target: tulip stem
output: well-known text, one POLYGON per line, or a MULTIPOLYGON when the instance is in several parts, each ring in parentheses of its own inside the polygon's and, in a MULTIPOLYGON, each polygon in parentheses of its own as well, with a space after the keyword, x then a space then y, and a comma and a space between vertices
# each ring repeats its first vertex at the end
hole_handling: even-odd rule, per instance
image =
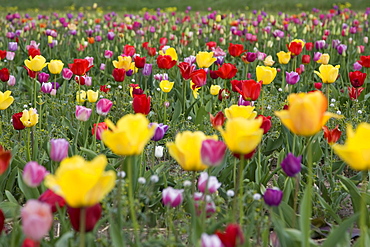
POLYGON ((366 240, 368 237, 368 233, 367 220, 368 216, 367 207, 367 202, 366 198, 368 182, 367 180, 368 172, 366 171, 362 171, 362 185, 361 202, 361 206, 360 225, 360 233, 361 239, 360 246, 362 247, 366 247, 366 240))
POLYGON ((313 176, 313 171, 312 150, 312 146, 311 144, 312 140, 312 136, 310 139, 308 136, 307 141, 307 164, 308 174, 306 188, 306 196, 310 199, 307 201, 311 202, 307 205, 307 211, 304 215, 307 217, 303 222, 304 225, 301 226, 301 230, 303 233, 303 247, 310 247, 310 219, 312 215, 312 196, 313 176))
POLYGON ((80 223, 79 227, 80 237, 80 242, 79 247, 85 247, 85 240, 86 222, 86 209, 87 208, 84 207, 80 208, 80 223))
POLYGON ((31 128, 28 128, 27 139, 27 160, 30 161, 31 161, 31 149, 30 145, 31 141, 31 128))
POLYGON ((238 191, 239 205, 239 222, 240 226, 243 226, 244 212, 243 203, 244 205, 243 196, 243 190, 244 172, 245 163, 244 159, 244 155, 241 155, 240 158, 240 165, 239 170, 240 168, 239 175, 239 179, 238 177, 239 183, 238 187, 239 193, 238 191))
POLYGON ((78 144, 78 138, 80 130, 80 126, 81 124, 79 121, 76 134, 75 139, 75 155, 77 155, 78 150, 78 146, 77 148, 78 144))
POLYGON ((132 161, 133 157, 131 156, 127 156, 128 175, 129 183, 129 192, 128 190, 129 202, 130 212, 132 220, 134 231, 136 246, 140 246, 140 240, 138 232, 139 226, 136 216, 135 207, 134 209, 135 203, 133 193, 133 178, 132 165, 132 161))
POLYGON ((37 99, 37 81, 35 77, 34 84, 34 109, 37 110, 37 101, 36 103, 37 99))
POLYGON ((186 87, 187 81, 185 80, 183 84, 183 112, 185 116, 186 107, 186 103, 185 105, 186 99, 186 87))

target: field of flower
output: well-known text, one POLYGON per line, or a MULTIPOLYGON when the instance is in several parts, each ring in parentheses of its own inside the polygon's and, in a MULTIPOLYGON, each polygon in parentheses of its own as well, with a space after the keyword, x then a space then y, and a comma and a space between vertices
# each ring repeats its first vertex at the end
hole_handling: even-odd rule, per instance
POLYGON ((328 10, 314 9, 293 14, 280 13, 272 14, 255 10, 228 12, 219 11, 197 12, 188 7, 184 12, 168 9, 127 13, 97 11, 35 13, 13 12, 1 17, 0 64, 0 246, 191 246, 214 247, 257 246, 370 246, 369 211, 370 129, 368 107, 370 100, 370 50, 368 40, 370 7, 356 12, 343 4, 328 10))

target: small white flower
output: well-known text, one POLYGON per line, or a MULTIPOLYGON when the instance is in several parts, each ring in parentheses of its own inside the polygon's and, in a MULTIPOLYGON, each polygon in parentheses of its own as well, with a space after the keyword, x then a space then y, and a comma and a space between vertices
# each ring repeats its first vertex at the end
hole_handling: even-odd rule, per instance
POLYGON ((331 102, 335 103, 333 102, 335 102, 337 101, 333 98, 332 97, 331 102))
POLYGON ((260 200, 261 198, 261 194, 257 193, 253 195, 253 200, 260 200))
POLYGON ((25 104, 23 107, 26 108, 28 108, 28 105, 25 104))
POLYGON ((158 175, 155 174, 151 176, 150 179, 151 182, 156 183, 160 180, 159 179, 158 175))
POLYGON ((332 103, 328 106, 333 107, 334 107, 334 104, 332 103))
POLYGON ((269 111, 271 108, 271 106, 269 105, 266 107, 269 111))
POLYGON ((135 82, 135 79, 131 79, 131 82, 135 82))
POLYGON ((98 97, 102 98, 105 96, 101 95, 98 97))
POLYGON ((32 106, 32 103, 29 103, 29 106, 32 106))
POLYGON ((359 112, 357 113, 362 114, 362 111, 360 110, 357 111, 359 112))
POLYGON ((119 84, 118 89, 122 89, 122 86, 120 85, 119 84))
POLYGON ((126 177, 126 173, 123 171, 121 171, 117 173, 117 177, 121 178, 125 178, 126 177))
POLYGON ((188 187, 192 185, 191 181, 187 180, 186 179, 183 183, 184 188, 185 187, 188 187))
POLYGON ((111 88, 111 85, 107 85, 107 88, 111 88))
POLYGON ((155 157, 160 158, 162 158, 163 157, 163 153, 164 147, 162 146, 156 146, 155 149, 155 157))
POLYGON ((228 197, 234 197, 235 193, 233 190, 228 190, 226 193, 228 197))
POLYGON ((187 117, 188 120, 192 120, 192 117, 190 116, 187 117))
POLYGON ((284 90, 281 88, 279 88, 278 91, 281 92, 284 90))
POLYGON ((341 115, 341 111, 339 109, 336 113, 339 115, 341 115))
POLYGON ((146 182, 146 179, 143 177, 139 177, 138 179, 138 183, 143 184, 147 183, 146 182))
POLYGON ((161 89, 159 88, 155 89, 158 91, 161 91, 161 89))

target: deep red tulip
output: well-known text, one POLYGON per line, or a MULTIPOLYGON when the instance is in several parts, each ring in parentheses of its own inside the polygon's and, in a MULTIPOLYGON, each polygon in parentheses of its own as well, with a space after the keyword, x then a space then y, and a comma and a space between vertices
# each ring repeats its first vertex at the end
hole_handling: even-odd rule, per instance
POLYGON ((130 94, 132 94, 132 96, 136 95, 140 95, 144 93, 144 92, 139 86, 139 84, 131 84, 129 85, 130 87, 130 94))
POLYGON ((211 70, 209 70, 210 77, 215 80, 215 79, 219 78, 219 77, 216 72, 217 71, 211 70))
POLYGON ((222 243, 224 247, 232 247, 241 246, 244 242, 244 238, 243 233, 239 225, 237 224, 229 224, 224 232, 218 231, 216 231, 216 235, 218 236, 222 243))
POLYGON ((215 117, 214 115, 213 117, 213 115, 209 113, 210 117, 210 121, 212 125, 212 126, 214 129, 218 129, 218 127, 222 127, 226 120, 227 119, 222 111, 218 112, 215 117))
POLYGON ((206 84, 207 80, 207 73, 206 71, 202 69, 199 69, 191 73, 190 77, 193 83, 194 83, 193 88, 194 89, 198 87, 200 87, 206 84))
POLYGON ((314 83, 314 87, 318 90, 320 90, 322 87, 322 83, 318 82, 319 83, 314 83))
POLYGON ((5 50, 0 50, 0 58, 1 60, 5 58, 6 58, 7 51, 5 50))
POLYGON ((135 67, 140 68, 144 68, 144 66, 146 62, 146 57, 135 56, 134 58, 135 66, 135 67))
POLYGON ((170 69, 174 66, 175 66, 177 62, 176 60, 172 60, 172 57, 168 55, 159 55, 157 58, 157 62, 158 68, 163 69, 170 69))
POLYGON ((21 130, 25 128, 25 127, 21 121, 20 118, 22 117, 23 113, 24 112, 18 112, 20 113, 16 113, 12 115, 12 123, 15 130, 21 130))
POLYGON ((207 42, 206 45, 208 50, 212 50, 211 49, 216 47, 217 45, 217 43, 213 41, 209 41, 211 42, 207 42))
POLYGON ((291 42, 291 43, 287 45, 288 50, 290 51, 293 56, 295 56, 299 55, 302 51, 303 48, 301 43, 299 42, 291 42))
POLYGON ((10 163, 11 157, 11 151, 6 151, 1 145, 0 148, 0 175, 1 175, 7 170, 10 163))
POLYGON ((54 213, 56 212, 58 207, 61 208, 62 208, 65 206, 66 202, 63 197, 60 196, 54 193, 52 190, 48 189, 43 193, 42 193, 38 199, 40 201, 49 204, 51 207, 52 212, 54 213))
POLYGON ((2 232, 4 228, 5 218, 3 211, 0 209, 0 234, 1 236, 1 232, 2 232))
POLYGON ((150 107, 151 99, 150 95, 148 98, 146 94, 139 94, 141 95, 134 94, 133 97, 133 101, 132 106, 133 104, 133 109, 135 112, 136 113, 141 113, 145 115, 148 115, 150 111, 150 107))
POLYGON ((127 44, 124 46, 123 53, 125 56, 133 56, 135 54, 136 50, 134 46, 128 45, 127 44))
MULTIPOLYGON (((99 220, 101 216, 102 210, 100 203, 98 203, 93 206, 85 208, 86 212, 85 232, 89 232, 93 230, 96 224, 99 220)), ((72 226, 75 231, 79 232, 80 228, 80 218, 81 208, 76 208, 68 207, 67 211, 69 216, 70 220, 72 226)))
POLYGON ((359 71, 355 71, 353 72, 349 72, 349 76, 351 85, 356 88, 361 87, 363 85, 367 75, 366 73, 363 73, 359 71))
POLYGON ((110 91, 110 88, 107 87, 107 85, 101 85, 100 87, 100 91, 107 93, 110 91))
POLYGON ((307 51, 311 51, 313 48, 313 43, 311 42, 307 42, 305 45, 305 47, 307 51))
POLYGON ((271 116, 258 115, 257 118, 262 118, 262 123, 260 127, 260 128, 264 130, 264 134, 266 134, 270 129, 272 125, 271 118, 271 116))
POLYGON ((186 80, 190 79, 191 75, 195 69, 195 66, 194 65, 190 65, 190 64, 186 62, 182 62, 177 65, 179 67, 181 75, 182 76, 184 80, 186 80))
POLYGON ((323 126, 324 136, 324 137, 330 145, 331 145, 337 142, 339 139, 342 133, 339 129, 337 124, 337 126, 334 129, 330 130, 329 130, 327 126, 323 126))
POLYGON ((40 245, 41 244, 37 241, 33 240, 29 238, 28 238, 24 239, 24 240, 21 247, 39 247, 40 245))
POLYGON ((311 59, 310 55, 303 55, 302 58, 302 64, 309 64, 311 60, 311 59))
POLYGON ((147 47, 147 49, 146 49, 148 53, 149 56, 155 56, 157 52, 156 49, 157 48, 151 47, 147 47))
POLYGON ((225 79, 229 79, 233 78, 236 74, 237 73, 237 69, 235 65, 233 64, 228 63, 224 63, 221 67, 220 66, 216 72, 215 72, 220 78, 225 79))
POLYGON ((7 82, 9 79, 10 74, 8 69, 6 68, 4 68, 0 70, 0 80, 3 82, 7 82))
POLYGON ((232 86, 232 91, 234 92, 238 92, 238 88, 240 91, 242 88, 242 80, 231 80, 230 82, 232 86))
POLYGON ((28 56, 31 56, 33 58, 37 55, 41 55, 41 54, 40 50, 32 47, 28 50, 28 56))
POLYGON ((32 78, 36 78, 36 77, 38 73, 38 72, 30 70, 28 67, 24 66, 23 66, 27 71, 29 77, 32 78))
POLYGON ((74 73, 73 74, 80 76, 85 75, 93 66, 92 64, 90 67, 90 64, 88 60, 84 59, 74 59, 74 63, 68 65, 70 70, 74 73))
POLYGON ((245 49, 244 51, 244 46, 241 44, 236 44, 230 43, 228 49, 230 55, 234 57, 239 57, 242 53, 246 51, 245 49))
POLYGON ((363 90, 365 89, 362 87, 357 88, 353 87, 348 87, 348 93, 351 100, 354 100, 358 98, 363 90))
POLYGON ((370 55, 368 56, 360 56, 360 60, 358 61, 359 65, 360 63, 363 67, 370 68, 370 55))
POLYGON ((125 78, 126 73, 125 69, 121 68, 114 68, 112 72, 113 77, 116 82, 123 82, 125 78))
MULTIPOLYGON (((254 150, 247 154, 245 154, 243 158, 245 159, 243 160, 248 160, 252 159, 252 158, 256 151, 256 149, 254 149, 254 150)), ((242 158, 241 157, 241 154, 233 153, 231 154, 238 159, 242 158)))
POLYGON ((253 101, 257 100, 260 95, 261 90, 262 86, 262 81, 258 82, 257 82, 254 80, 242 80, 240 82, 242 83, 235 86, 236 89, 239 94, 242 95, 243 99, 249 101, 253 101), (241 85, 240 86, 240 87, 237 86, 241 85))

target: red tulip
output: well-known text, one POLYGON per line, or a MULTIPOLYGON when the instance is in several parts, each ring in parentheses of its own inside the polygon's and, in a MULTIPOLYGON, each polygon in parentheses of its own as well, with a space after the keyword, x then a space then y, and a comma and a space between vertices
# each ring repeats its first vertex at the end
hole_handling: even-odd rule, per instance
POLYGON ((139 94, 141 95, 134 94, 133 97, 133 104, 132 102, 133 109, 135 112, 136 113, 141 113, 145 115, 148 115, 150 111, 150 105, 151 99, 150 95, 148 98, 146 94, 139 94))
POLYGON ((107 87, 107 85, 101 85, 100 87, 100 91, 107 93, 110 91, 110 88, 107 87))
POLYGON ((356 88, 361 87, 363 85, 367 75, 366 73, 363 73, 359 71, 354 71, 356 72, 349 72, 349 76, 351 85, 356 88))
POLYGON ((363 90, 365 89, 362 87, 357 88, 353 87, 348 87, 348 93, 351 100, 354 100, 358 98, 363 90))
POLYGON ((244 100, 253 101, 257 100, 260 95, 261 90, 262 86, 262 81, 258 82, 257 82, 254 80, 242 80, 241 83, 241 88, 237 86, 235 86, 236 89, 243 98, 244 100))
POLYGON ((124 47, 123 52, 124 56, 133 56, 135 54, 136 50, 134 46, 128 45, 126 44, 124 47))
POLYGON ((192 73, 195 69, 195 66, 193 65, 188 64, 190 63, 185 62, 181 62, 178 66, 180 70, 180 72, 184 80, 186 80, 190 79, 192 73))
POLYGON ((0 80, 3 82, 7 82, 9 79, 10 74, 8 69, 6 68, 4 68, 0 70, 0 80))
POLYGON ((161 37, 159 41, 160 45, 166 45, 168 41, 169 40, 165 37, 161 37))
MULTIPOLYGON (((245 159, 243 160, 247 160, 252 159, 252 158, 256 151, 256 149, 254 149, 254 150, 247 154, 245 154, 243 158, 245 159)), ((238 159, 239 159, 241 158, 241 154, 233 153, 231 154, 238 159)))
POLYGON ((230 55, 234 57, 239 57, 242 53, 246 51, 245 49, 244 51, 244 46, 241 44, 236 44, 230 43, 228 49, 230 55))
POLYGON ((213 115, 209 113, 210 117, 210 121, 212 125, 212 126, 214 129, 218 129, 218 127, 222 127, 226 120, 227 119, 222 111, 218 112, 215 117, 214 115, 213 117, 213 115))
POLYGON ((231 80, 230 82, 232 86, 232 91, 234 92, 238 92, 238 88, 240 91, 242 87, 242 81, 240 80, 231 80))
POLYGON ((303 55, 302 58, 302 63, 305 64, 309 64, 311 60, 311 59, 310 55, 303 55))
POLYGON ((318 90, 320 90, 322 87, 322 83, 318 82, 319 83, 314 83, 314 87, 318 90))
POLYGON ((244 242, 244 238, 243 233, 239 225, 237 224, 229 224, 226 228, 225 232, 216 231, 216 235, 218 236, 222 243, 224 247, 232 247, 241 246, 244 242))
POLYGON ((235 65, 229 63, 225 63, 215 72, 220 78, 225 79, 230 79, 236 75, 237 71, 237 69, 235 65))
POLYGON ((313 48, 313 43, 311 42, 307 42, 305 45, 305 47, 307 51, 311 51, 313 48))
POLYGON ((7 51, 5 50, 0 50, 0 58, 1 60, 5 58, 6 58, 7 51))
POLYGON ((6 151, 1 145, 0 148, 0 175, 2 175, 7 169, 10 163, 11 157, 11 151, 6 151))
POLYGON ((270 129, 272 125, 271 118, 271 116, 267 116, 267 117, 263 115, 258 115, 257 118, 262 118, 262 123, 260 127, 260 128, 264 130, 264 133, 262 134, 266 134, 270 129))
POLYGON ((121 68, 114 68, 112 74, 113 76, 115 81, 118 82, 123 82, 125 78, 126 73, 125 69, 121 68))
POLYGON ((148 53, 149 56, 155 56, 156 54, 156 48, 152 47, 147 47, 147 49, 146 49, 148 53))
POLYGON ((207 80, 207 73, 206 71, 202 69, 199 69, 191 73, 190 77, 193 83, 194 83, 193 88, 194 89, 198 87, 200 87, 206 84, 207 80))
MULTIPOLYGON (((93 206, 84 208, 86 211, 85 232, 89 232, 93 230, 96 224, 99 220, 101 216, 102 210, 100 203, 98 203, 93 206)), ((76 208, 68 207, 67 211, 69 216, 70 220, 72 226, 75 231, 79 232, 80 228, 80 218, 81 208, 76 208)))
POLYGON ((213 41, 209 41, 211 42, 207 42, 206 45, 208 50, 210 50, 218 45, 217 44, 217 43, 213 41))
POLYGON ((292 42, 288 45, 287 46, 288 50, 295 56, 300 54, 301 53, 303 48, 301 43, 299 42, 292 42))
POLYGON ((20 113, 16 113, 12 115, 12 123, 15 130, 21 130, 25 128, 25 127, 21 121, 20 118, 22 117, 23 113, 24 112, 18 112, 20 113))
POLYGON ((136 56, 134 57, 135 67, 140 68, 144 68, 144 66, 146 62, 146 57, 142 57, 136 56))
POLYGON ((157 62, 158 68, 163 69, 169 69, 176 65, 177 61, 176 60, 172 60, 172 57, 168 55, 159 55, 157 58, 157 62))
POLYGON ((68 65, 70 70, 76 75, 81 76, 88 72, 93 66, 92 64, 90 67, 90 64, 88 60, 84 59, 74 59, 74 63, 68 65))
POLYGON ((101 138, 102 132, 108 129, 108 125, 105 122, 101 122, 97 124, 94 124, 92 130, 91 129, 92 135, 95 135, 96 133, 96 138, 97 140, 101 140, 101 138))
POLYGON ((330 145, 331 145, 337 142, 339 139, 342 133, 339 129, 337 124, 337 126, 334 129, 330 130, 329 130, 327 126, 323 126, 324 136, 324 137, 330 145))
POLYGON ((28 50, 28 56, 31 56, 33 58, 37 55, 41 55, 41 54, 40 50, 32 47, 28 50))
POLYGON ((48 189, 43 193, 42 193, 38 199, 40 201, 49 204, 51 207, 52 212, 55 213, 57 210, 57 208, 62 208, 65 206, 66 202, 63 197, 60 196, 54 193, 52 190, 48 189))
POLYGON ((40 245, 41 244, 37 241, 33 240, 29 238, 25 238, 23 242, 21 247, 39 247, 40 245))
POLYGON ((360 56, 360 60, 358 61, 359 65, 360 63, 363 67, 370 68, 370 55, 368 56, 360 56))
POLYGON ((32 78, 36 78, 37 74, 39 73, 34 71, 33 71, 28 68, 29 67, 23 66, 27 71, 29 77, 32 78))

